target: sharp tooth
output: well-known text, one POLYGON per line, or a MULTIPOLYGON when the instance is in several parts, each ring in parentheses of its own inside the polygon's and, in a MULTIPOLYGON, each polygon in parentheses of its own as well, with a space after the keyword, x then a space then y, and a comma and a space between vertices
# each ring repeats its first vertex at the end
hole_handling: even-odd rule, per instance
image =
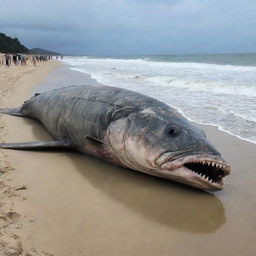
POLYGON ((205 161, 203 160, 202 162, 204 166, 205 162, 205 161))
POLYGON ((216 166, 215 165, 215 162, 212 162, 212 167, 216 166))

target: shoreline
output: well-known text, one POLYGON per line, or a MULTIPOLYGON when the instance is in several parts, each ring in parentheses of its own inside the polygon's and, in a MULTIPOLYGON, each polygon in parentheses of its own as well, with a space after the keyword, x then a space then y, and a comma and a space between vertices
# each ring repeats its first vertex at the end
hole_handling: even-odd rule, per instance
MULTIPOLYGON (((201 121, 196 121, 190 118, 189 116, 184 113, 184 111, 179 108, 175 106, 169 105, 175 109, 191 122, 195 124, 200 126, 201 125, 205 126, 216 127, 218 131, 223 132, 224 132, 228 135, 234 136, 235 137, 239 139, 256 145, 256 141, 254 141, 233 133, 230 131, 224 129, 221 125, 217 124, 200 122, 201 121)), ((91 82, 92 80, 94 84, 100 84, 105 85, 101 83, 100 83, 94 78, 93 78, 91 74, 82 72, 78 69, 74 69, 70 64, 64 62, 64 65, 69 66, 72 71, 81 73, 88 77, 89 75, 91 82)))
MULTIPOLYGON (((231 136, 243 141, 256 145, 256 142, 253 141, 249 139, 244 138, 238 135, 233 134, 233 133, 228 131, 224 129, 219 125, 217 124, 205 123, 197 121, 191 119, 180 109, 174 106, 170 106, 174 108, 184 116, 188 119, 188 120, 196 125, 203 127, 211 127, 216 128, 219 132, 223 132, 227 135, 231 136)), ((84 79, 90 83, 90 84, 99 85, 99 84, 104 85, 104 84, 99 83, 96 79, 91 76, 91 74, 82 72, 77 70, 71 69, 71 65, 67 64, 68 63, 63 63, 64 66, 69 67, 65 69, 72 71, 71 72, 77 73, 75 72, 77 72, 81 74, 86 78, 84 79)), ((80 80, 78 78, 78 84, 82 84, 80 80)), ((43 87, 42 86, 38 87, 43 89, 43 87)))
MULTIPOLYGON (((220 150, 224 157, 233 166, 231 174, 226 180, 224 190, 213 194, 206 193, 183 185, 124 169, 86 155, 72 152, 52 152, 1 150, 1 163, 11 163, 0 177, 1 202, 0 206, 1 216, 0 223, 8 224, 4 230, 0 229, 0 253, 3 240, 7 249, 16 250, 17 255, 34 255, 75 256, 92 255, 172 255, 182 254, 205 255, 212 251, 217 255, 252 255, 256 248, 254 244, 255 230, 253 224, 256 201, 254 163, 256 152, 256 145, 220 131, 216 127, 196 124, 204 129, 210 141, 220 150)), ((48 90, 52 87, 61 87, 72 84, 98 83, 87 74, 71 70, 67 66, 59 64, 47 67, 48 62, 45 67, 39 67, 38 71, 30 69, 10 79, 15 86, 7 90, 1 103, 5 107, 15 107, 20 104, 34 92, 48 90)), ((0 115, 1 139, 11 142, 49 139, 50 137, 41 125, 32 120, 0 115)))

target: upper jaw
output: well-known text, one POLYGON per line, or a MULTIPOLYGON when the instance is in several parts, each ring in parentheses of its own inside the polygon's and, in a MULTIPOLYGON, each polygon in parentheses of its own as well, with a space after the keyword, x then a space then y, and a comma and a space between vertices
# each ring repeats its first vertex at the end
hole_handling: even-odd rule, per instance
POLYGON ((214 191, 222 189, 224 185, 222 179, 222 178, 230 174, 230 167, 221 157, 217 155, 205 154, 198 154, 196 155, 186 156, 178 158, 174 160, 168 159, 167 156, 165 160, 160 166, 160 167, 165 176, 169 176, 170 178, 189 185, 202 189, 214 191))

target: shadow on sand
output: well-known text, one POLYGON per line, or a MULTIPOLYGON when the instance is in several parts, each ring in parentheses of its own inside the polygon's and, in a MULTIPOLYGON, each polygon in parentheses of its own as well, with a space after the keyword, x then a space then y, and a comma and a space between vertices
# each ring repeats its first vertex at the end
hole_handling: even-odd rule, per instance
MULTIPOLYGON (((74 152, 63 152, 63 154, 68 155, 74 164, 74 169, 78 171, 82 177, 92 184, 96 188, 102 191, 103 193, 129 208, 137 212, 143 216, 162 225, 182 231, 194 233, 212 233, 222 226, 225 222, 225 211, 222 203, 215 195, 191 188, 187 186, 170 181, 150 176, 137 172, 116 166, 99 159, 89 156, 74 152)), ((32 131, 37 140, 49 138, 44 129, 40 124, 34 121, 27 119, 26 121, 27 125, 32 126, 32 131)))

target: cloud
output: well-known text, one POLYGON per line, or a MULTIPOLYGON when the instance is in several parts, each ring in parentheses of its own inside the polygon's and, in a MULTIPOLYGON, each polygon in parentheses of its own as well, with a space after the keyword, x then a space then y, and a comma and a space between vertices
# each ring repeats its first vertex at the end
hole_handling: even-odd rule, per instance
POLYGON ((106 0, 79 0, 75 1, 69 0, 41 1, 23 0, 22 2, 17 0, 1 0, 3 3, 0 10, 0 31, 19 38, 24 44, 30 47, 41 47, 76 54, 150 54, 173 53, 189 53, 234 52, 256 52, 256 35, 255 31, 256 21, 256 4, 254 0, 224 0, 220 1, 214 0, 106 0))

